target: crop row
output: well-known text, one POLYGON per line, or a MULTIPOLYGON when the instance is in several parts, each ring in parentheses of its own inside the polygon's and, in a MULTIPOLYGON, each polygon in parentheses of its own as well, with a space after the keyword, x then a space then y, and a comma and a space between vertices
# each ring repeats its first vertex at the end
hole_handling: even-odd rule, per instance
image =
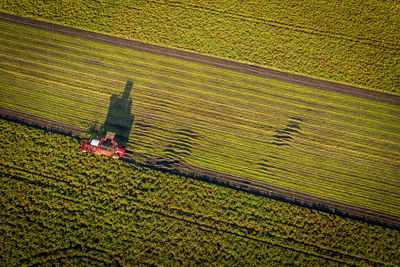
POLYGON ((2 262, 13 264, 74 263, 92 263, 110 264, 117 261, 122 264, 146 263, 201 263, 208 260, 224 263, 297 264, 308 264, 312 262, 326 265, 339 263, 360 265, 369 264, 398 264, 398 231, 346 219, 198 181, 152 170, 98 156, 83 154, 77 150, 78 140, 2 120, 0 124, 1 151, 3 155, 0 160, 0 203, 1 207, 0 226, 3 248, 1 254, 2 262))

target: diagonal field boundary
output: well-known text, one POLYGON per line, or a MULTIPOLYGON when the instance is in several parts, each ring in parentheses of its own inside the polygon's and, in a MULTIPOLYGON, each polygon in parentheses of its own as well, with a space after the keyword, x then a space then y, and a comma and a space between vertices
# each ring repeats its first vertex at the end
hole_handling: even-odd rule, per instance
POLYGON ((324 90, 332 91, 366 99, 378 101, 400 106, 400 96, 382 92, 367 89, 355 86, 343 84, 335 82, 272 69, 249 63, 238 62, 230 60, 177 49, 150 44, 142 42, 104 34, 80 29, 53 23, 41 21, 0 12, 0 19, 11 22, 46 30, 57 33, 60 33, 93 41, 102 42, 113 45, 157 54, 168 56, 227 69, 241 72, 253 75, 269 78, 324 90))

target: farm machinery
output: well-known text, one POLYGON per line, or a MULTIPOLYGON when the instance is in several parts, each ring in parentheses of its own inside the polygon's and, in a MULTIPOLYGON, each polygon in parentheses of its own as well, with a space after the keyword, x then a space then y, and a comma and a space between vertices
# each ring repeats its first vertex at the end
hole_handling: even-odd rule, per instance
POLYGON ((100 140, 94 139, 90 140, 83 140, 82 143, 82 147, 79 151, 85 152, 89 152, 98 155, 103 155, 114 158, 114 159, 118 159, 124 156, 125 150, 124 148, 120 147, 116 141, 114 140, 115 134, 114 132, 107 132, 105 137, 100 140))

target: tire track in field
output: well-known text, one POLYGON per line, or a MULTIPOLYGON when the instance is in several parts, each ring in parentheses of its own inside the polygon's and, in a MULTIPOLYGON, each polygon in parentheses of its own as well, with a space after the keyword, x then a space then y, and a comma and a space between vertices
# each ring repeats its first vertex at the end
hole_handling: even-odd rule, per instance
POLYGON ((197 53, 170 48, 122 38, 104 34, 61 25, 53 23, 40 21, 0 12, 0 19, 5 21, 12 22, 45 30, 52 32, 59 33, 94 41, 101 42, 122 47, 133 49, 186 60, 227 69, 258 76, 270 78, 301 85, 345 94, 353 96, 387 103, 400 106, 400 96, 382 92, 367 89, 351 85, 342 84, 335 82, 325 80, 287 72, 272 69, 249 63, 236 62, 236 61, 210 56, 197 53))
POLYGON ((391 50, 395 50, 400 51, 400 43, 392 42, 384 40, 375 39, 375 40, 368 38, 360 36, 354 36, 346 34, 327 31, 318 29, 303 25, 299 25, 288 23, 283 22, 275 20, 253 17, 242 14, 237 14, 226 11, 201 6, 187 3, 183 4, 177 1, 170 1, 162 3, 153 1, 147 1, 155 4, 163 4, 167 6, 171 6, 180 8, 185 10, 188 9, 196 10, 205 13, 209 13, 246 21, 253 23, 260 24, 264 24, 273 27, 285 29, 314 35, 325 36, 332 38, 358 43, 374 46, 391 50))

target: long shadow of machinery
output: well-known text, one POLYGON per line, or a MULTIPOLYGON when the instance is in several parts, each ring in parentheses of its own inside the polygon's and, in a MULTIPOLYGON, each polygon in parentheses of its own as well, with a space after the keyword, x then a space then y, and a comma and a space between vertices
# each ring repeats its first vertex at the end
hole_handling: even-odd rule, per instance
POLYGON ((97 124, 91 125, 88 134, 91 138, 101 138, 105 136, 107 132, 114 132, 115 134, 114 140, 121 146, 125 147, 127 145, 134 120, 134 116, 131 112, 132 104, 132 100, 130 96, 133 84, 132 80, 128 80, 124 89, 122 95, 115 94, 111 95, 110 100, 109 107, 106 119, 103 125, 98 126, 97 124))

